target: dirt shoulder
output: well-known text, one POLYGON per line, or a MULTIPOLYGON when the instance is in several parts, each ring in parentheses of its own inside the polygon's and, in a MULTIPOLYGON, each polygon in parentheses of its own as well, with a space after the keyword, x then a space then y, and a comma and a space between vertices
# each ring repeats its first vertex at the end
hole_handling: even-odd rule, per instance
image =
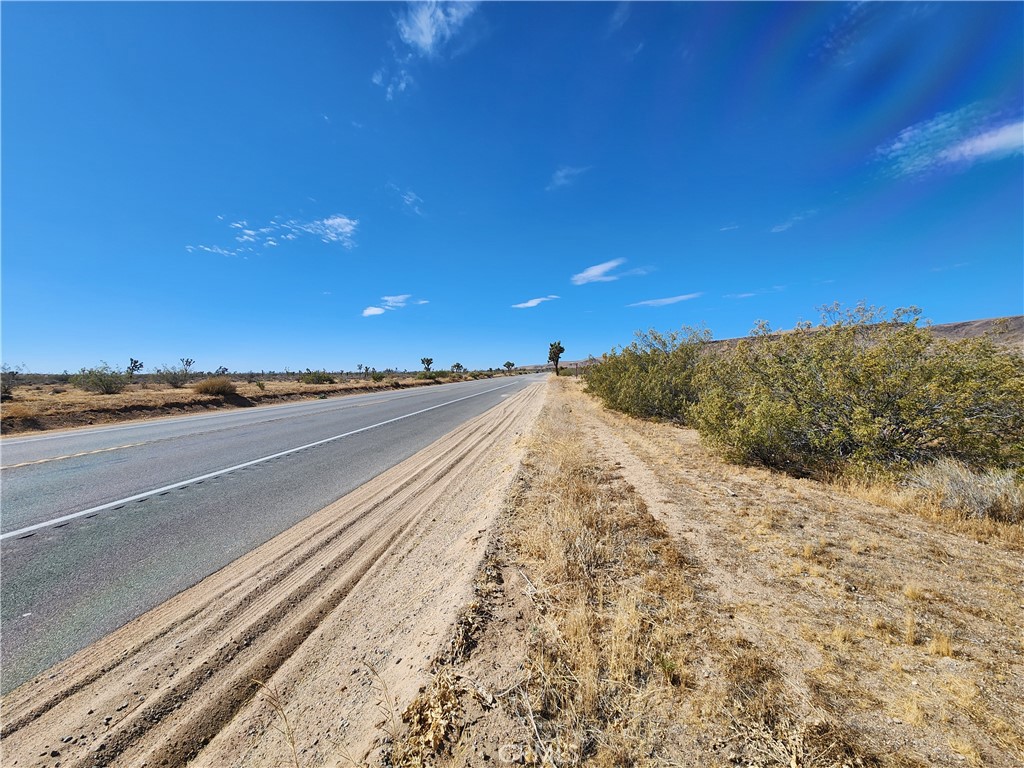
MULTIPOLYGON (((464 660, 440 668, 437 679, 457 694, 460 729, 452 729, 437 764, 484 765, 510 757, 537 764, 781 766, 1019 766, 1024 760, 1024 571, 1019 546, 991 537, 979 542, 920 516, 866 503, 828 485, 725 464, 703 449, 695 432, 635 420, 605 411, 570 382, 557 381, 544 410, 520 486, 490 562, 493 578, 480 616, 477 646, 464 660)), ((410 713, 438 711, 439 692, 428 688, 410 713)), ((412 727, 409 743, 423 742, 423 728, 412 727)))
POLYGON ((472 599, 473 585, 494 521, 504 504, 544 396, 543 385, 533 385, 224 569, 4 697, 1 750, 3 765, 34 766, 159 765, 260 766, 337 764, 343 754, 360 764, 382 735, 379 703, 386 694, 408 702, 427 679, 428 664, 442 653, 459 610, 472 599))

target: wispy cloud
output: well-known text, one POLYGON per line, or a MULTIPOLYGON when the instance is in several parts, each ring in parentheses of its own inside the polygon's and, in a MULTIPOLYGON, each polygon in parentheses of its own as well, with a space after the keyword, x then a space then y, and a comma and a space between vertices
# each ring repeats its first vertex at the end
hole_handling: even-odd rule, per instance
POLYGON ((350 250, 356 246, 355 237, 359 224, 358 220, 341 214, 335 214, 325 218, 308 221, 276 219, 265 226, 250 225, 247 220, 241 220, 230 223, 228 227, 237 246, 227 248, 217 245, 190 245, 185 247, 188 252, 201 251, 223 256, 237 256, 247 253, 255 253, 255 247, 261 244, 263 248, 274 248, 308 235, 317 237, 323 242, 329 244, 337 243, 350 250))
MULTIPOLYGON (((787 289, 785 285, 775 285, 768 288, 762 288, 755 291, 749 291, 737 293, 725 294, 723 298, 734 299, 745 299, 755 297, 755 296, 781 292, 787 289)), ((832 281, 824 281, 827 282, 834 282, 832 281)))
POLYGON ((391 101, 412 87, 415 81, 412 71, 417 58, 436 59, 451 51, 451 45, 460 31, 477 10, 478 2, 449 2, 434 0, 427 0, 420 2, 408 2, 396 21, 397 40, 392 40, 390 44, 393 55, 393 61, 380 67, 371 75, 371 82, 384 90, 386 100, 391 101))
POLYGON ((657 307, 669 305, 684 301, 695 299, 703 295, 701 292, 697 292, 670 297, 646 300, 626 305, 629 307, 638 307, 642 306, 651 307, 657 307))
POLYGON ((910 126, 901 131, 892 142, 877 149, 875 154, 888 163, 889 172, 895 176, 908 176, 922 174, 944 166, 966 167, 980 161, 1000 159, 1024 152, 1024 122, 1019 117, 1012 119, 994 114, 981 103, 976 103, 955 111, 939 114, 932 118, 910 126))
POLYGON ((412 190, 408 189, 403 190, 394 183, 390 183, 386 186, 392 191, 399 196, 407 210, 419 216, 425 216, 420 206, 424 201, 412 190))
POLYGON ((628 20, 630 16, 631 10, 629 2, 618 2, 608 20, 607 29, 607 33, 609 36, 620 30, 628 20))
POLYGON ((625 263, 626 259, 622 258, 619 258, 588 267, 581 272, 572 276, 571 281, 574 285, 581 285, 594 282, 607 282, 619 279, 620 275, 608 274, 613 270, 625 263))
POLYGON ((560 166, 554 173, 549 183, 546 187, 546 192, 572 184, 577 177, 590 170, 591 166, 580 167, 560 166))
POLYGON ((533 308, 546 301, 559 299, 560 297, 556 295, 549 295, 549 296, 531 299, 521 303, 512 305, 513 308, 533 308))
POLYGON ((959 269, 969 266, 971 262, 960 262, 952 264, 937 266, 930 269, 931 272, 941 272, 959 269))
POLYGON ((774 226, 770 230, 771 233, 779 233, 788 230, 798 223, 816 215, 817 211, 815 208, 795 215, 783 222, 774 226))
POLYGON ((477 2, 438 2, 434 0, 427 0, 423 2, 409 2, 404 13, 398 20, 398 31, 402 41, 424 56, 433 57, 454 37, 477 8, 477 2))
POLYGON ((365 308, 362 312, 362 317, 367 317, 381 315, 388 311, 392 311, 404 308, 410 304, 415 305, 424 305, 430 302, 424 299, 419 299, 409 302, 412 298, 412 294, 400 294, 396 295, 382 296, 380 304, 376 306, 372 306, 365 308))
POLYGON ((733 223, 719 228, 720 232, 732 231, 740 228, 738 224, 733 223))

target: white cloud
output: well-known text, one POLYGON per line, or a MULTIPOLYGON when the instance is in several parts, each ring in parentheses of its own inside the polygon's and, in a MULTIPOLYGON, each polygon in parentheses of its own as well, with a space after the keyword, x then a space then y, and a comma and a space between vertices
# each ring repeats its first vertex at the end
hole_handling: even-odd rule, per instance
POLYGON ((787 230, 791 228, 796 224, 817 214, 817 209, 813 209, 795 215, 783 222, 772 227, 770 231, 773 233, 779 233, 787 230))
POLYGON ((339 243, 347 249, 355 247, 354 237, 359 221, 340 214, 335 215, 319 220, 303 223, 289 221, 281 226, 289 229, 319 236, 323 243, 339 243))
POLYGON ((733 299, 744 299, 753 297, 758 294, 751 292, 746 292, 744 293, 731 294, 727 294, 723 297, 733 299))
POLYGON ((702 293, 698 292, 671 297, 658 299, 646 300, 627 305, 631 307, 646 306, 651 307, 659 307, 690 300, 700 297, 702 293))
POLYGON ((427 0, 423 2, 411 2, 407 5, 405 13, 398 19, 398 34, 404 42, 423 56, 434 57, 458 32, 471 15, 476 11, 477 2, 438 2, 434 0, 427 0))
POLYGON ((724 226, 719 229, 720 232, 731 231, 736 230, 740 228, 738 224, 731 224, 724 226))
POLYGON ((573 275, 571 280, 574 285, 581 285, 593 282, 607 282, 617 280, 619 276, 607 274, 612 270, 625 263, 626 259, 622 258, 619 258, 588 267, 580 273, 573 275))
MULTIPOLYGON (((358 220, 338 214, 323 219, 304 222, 295 220, 283 221, 276 220, 265 226, 250 229, 248 222, 244 220, 234 222, 228 225, 234 235, 234 240, 241 244, 253 244, 262 243, 265 249, 279 246, 285 241, 293 241, 304 235, 318 236, 323 243, 339 243, 348 249, 355 247, 354 237, 358 227, 358 220)), ((197 245, 185 247, 191 251, 197 249, 216 254, 234 256, 244 252, 253 252, 252 247, 229 249, 218 246, 197 245)))
POLYGON ((562 187, 567 186, 574 182, 577 177, 591 169, 591 166, 581 167, 561 166, 553 174, 551 180, 545 189, 549 191, 562 187))
MULTIPOLYGON (((384 314, 389 311, 393 311, 404 308, 410 304, 411 294, 398 294, 400 295, 381 296, 381 306, 371 306, 363 310, 362 316, 366 317, 384 314)), ((414 305, 424 305, 430 302, 424 299, 419 299, 411 302, 414 305)))
POLYGON ((628 20, 630 15, 630 4, 627 2, 618 2, 609 19, 607 32, 609 36, 620 30, 628 20))
POLYGON ((561 297, 555 295, 548 295, 550 296, 531 299, 521 303, 512 305, 513 308, 533 308, 546 301, 558 299, 561 297))
POLYGON ((1019 119, 1008 122, 993 115, 979 102, 948 113, 941 113, 932 118, 910 126, 901 131, 892 142, 875 150, 877 155, 888 162, 891 174, 898 176, 918 175, 947 165, 968 166, 979 161, 999 159, 1024 152, 1024 122, 1019 119))

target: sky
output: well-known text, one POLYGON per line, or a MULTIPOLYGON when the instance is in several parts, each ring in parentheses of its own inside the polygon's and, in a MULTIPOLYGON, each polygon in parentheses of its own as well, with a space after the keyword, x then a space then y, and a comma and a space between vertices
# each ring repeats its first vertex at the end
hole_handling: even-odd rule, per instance
POLYGON ((704 325, 718 338, 743 336, 760 320, 788 329, 826 303, 921 306, 924 317, 940 323, 1024 313, 1024 3, 1000 3, 95 3, 2 3, 2 88, 0 92, 2 361, 38 373, 139 360, 150 370, 193 357, 199 370, 419 369, 421 357, 478 368, 545 363, 550 342, 560 340, 569 361, 628 344, 637 330, 704 325))

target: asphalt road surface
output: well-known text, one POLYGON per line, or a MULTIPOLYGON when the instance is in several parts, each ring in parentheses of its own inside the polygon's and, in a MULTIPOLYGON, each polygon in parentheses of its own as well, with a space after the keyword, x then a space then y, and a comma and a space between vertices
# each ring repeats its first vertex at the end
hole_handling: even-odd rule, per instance
POLYGON ((537 376, 523 376, 355 396, 6 439, 0 443, 0 691, 8 691, 217 570, 423 448, 451 430, 537 380, 537 376))

